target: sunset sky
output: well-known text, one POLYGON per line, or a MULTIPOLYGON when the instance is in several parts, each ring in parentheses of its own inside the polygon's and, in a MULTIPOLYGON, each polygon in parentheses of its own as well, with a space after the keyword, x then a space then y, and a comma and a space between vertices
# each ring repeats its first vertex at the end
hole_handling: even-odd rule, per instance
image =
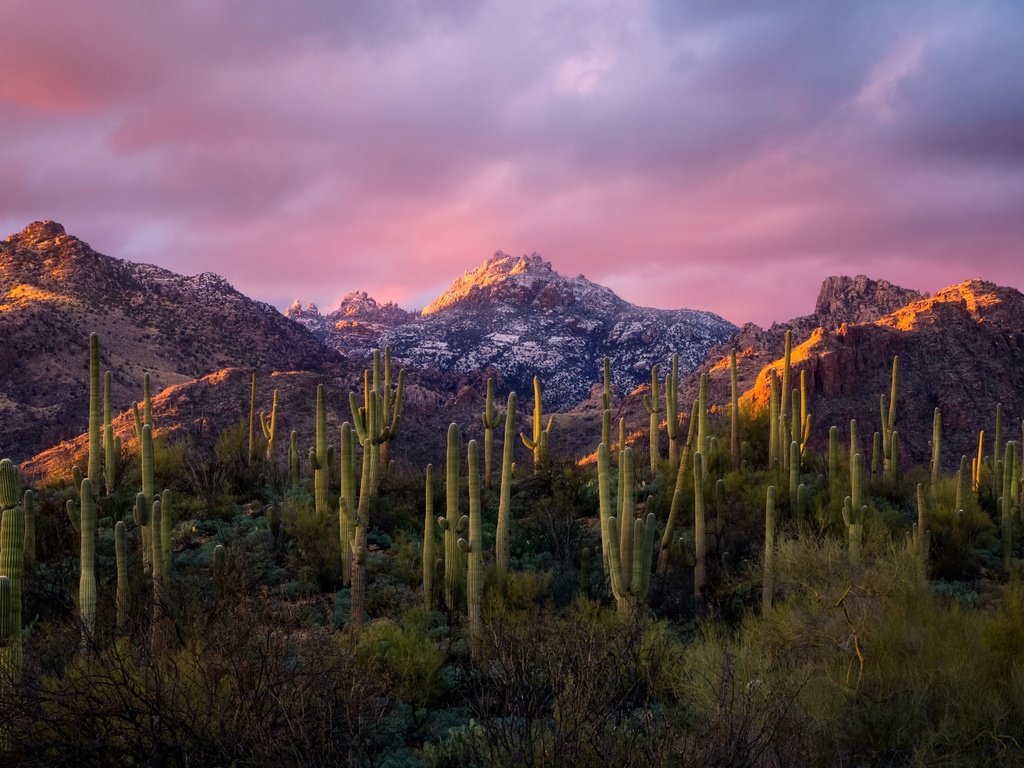
POLYGON ((189 0, 166 3, 6 0, 0 5, 4 60, 0 70, 0 239, 36 219, 54 219, 104 253, 186 272, 218 271, 242 292, 284 308, 296 297, 329 310, 350 289, 420 308, 463 272, 499 250, 514 254, 539 252, 565 275, 584 274, 639 305, 710 309, 733 321, 767 323, 811 311, 820 281, 827 275, 863 273, 927 291, 974 276, 1024 289, 1024 2, 1003 2, 639 1, 558 3, 551 0, 400 2, 189 0))

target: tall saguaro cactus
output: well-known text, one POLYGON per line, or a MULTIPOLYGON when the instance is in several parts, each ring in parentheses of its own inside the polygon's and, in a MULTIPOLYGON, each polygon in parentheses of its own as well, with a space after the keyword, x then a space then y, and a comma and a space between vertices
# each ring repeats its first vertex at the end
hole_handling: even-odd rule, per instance
POLYGON ((77 517, 77 526, 80 536, 80 558, 79 611, 86 640, 92 636, 95 630, 96 599, 95 552, 96 524, 96 513, 91 480, 84 478, 80 487, 80 503, 76 513, 73 507, 73 503, 70 499, 67 504, 68 513, 72 516, 72 523, 77 517))
POLYGON ((486 385, 485 407, 481 418, 484 431, 484 487, 490 490, 492 483, 492 460, 494 431, 502 421, 502 414, 494 411, 494 383, 492 378, 488 378, 486 385))
POLYGON ((931 462, 931 473, 930 480, 932 489, 935 489, 941 475, 941 446, 942 416, 939 407, 935 407, 933 414, 933 426, 931 462))
POLYGON ((433 576, 435 569, 435 554, 433 480, 433 464, 427 464, 425 472, 425 490, 424 525, 422 555, 422 569, 424 608, 429 611, 433 609, 433 576))
POLYGON ((483 633, 482 624, 481 603, 483 580, 480 490, 477 442, 471 439, 467 445, 468 495, 469 504, 468 525, 469 539, 458 538, 458 547, 467 557, 467 610, 471 648, 474 654, 478 654, 480 642, 483 633))
POLYGON ((278 390, 274 389, 272 397, 272 406, 269 418, 262 412, 260 412, 260 420, 261 428, 266 444, 265 458, 269 469, 274 466, 277 429, 278 390))
POLYGON ((329 477, 329 469, 332 459, 333 449, 328 446, 327 425, 327 413, 325 391, 323 384, 319 384, 317 388, 315 412, 315 444, 309 453, 309 462, 314 472, 314 496, 315 510, 318 517, 326 516, 328 507, 329 477))
POLYGON ((446 515, 438 518, 438 523, 444 534, 444 597, 446 607, 450 610, 456 610, 456 598, 461 581, 460 575, 462 570, 460 552, 457 542, 460 534, 468 523, 468 519, 459 515, 459 491, 460 473, 459 460, 461 444, 460 432, 457 424, 452 422, 449 427, 447 439, 446 466, 446 515))
POLYGON ((739 470, 740 466, 739 427, 739 397, 738 388, 737 355, 736 349, 732 349, 730 355, 730 446, 731 466, 734 471, 739 470))
POLYGON ((762 590, 762 613, 767 613, 772 608, 774 593, 774 575, 776 512, 776 486, 768 486, 766 496, 765 533, 764 571, 762 590))
POLYGON ((533 452, 534 473, 537 473, 547 457, 550 433, 553 423, 553 415, 549 416, 546 426, 543 422, 543 411, 541 385, 538 377, 534 375, 533 382, 534 398, 532 438, 528 438, 524 434, 520 433, 521 440, 526 448, 533 452))
POLYGON ((111 495, 116 485, 121 443, 119 437, 115 436, 112 424, 112 373, 108 371, 104 374, 103 397, 103 419, 102 428, 104 457, 103 462, 106 493, 111 495))
POLYGON ((506 409, 501 478, 496 533, 496 565, 499 576, 503 576, 508 572, 509 562, 512 468, 514 459, 517 401, 515 392, 509 392, 506 409))
POLYGON ((115 602, 116 606, 116 630, 119 635, 124 634, 127 628, 129 586, 127 564, 127 530, 124 521, 118 521, 115 525, 114 531, 115 537, 115 558, 117 579, 116 584, 115 602))
POLYGON ((17 467, 7 458, 0 461, 0 510, 2 517, 0 524, 0 581, 5 579, 7 584, 6 594, 0 594, 0 633, 4 642, 0 643, 0 672, 16 681, 20 676, 23 661, 21 615, 25 528, 24 511, 19 505, 20 497, 20 486, 17 467))
POLYGON ((355 519, 357 506, 354 440, 351 425, 347 420, 341 425, 340 442, 340 463, 339 532, 343 587, 351 584, 353 549, 353 538, 355 530, 355 519))
POLYGON ((690 453, 693 447, 695 437, 699 403, 695 400, 692 407, 689 423, 687 438, 682 450, 676 472, 676 479, 668 517, 660 544, 657 565, 657 573, 661 576, 667 575, 670 552, 675 528, 682 507, 690 453))
POLYGON ((658 365, 653 365, 651 372, 651 392, 643 397, 643 403, 649 415, 649 430, 650 466, 652 473, 656 471, 659 463, 660 454, 659 443, 660 432, 659 427, 660 423, 659 382, 659 374, 658 365))
POLYGON ((694 602, 698 611, 703 610, 704 598, 704 589, 706 581, 706 534, 704 496, 704 464, 703 455, 699 452, 694 455, 694 526, 695 548, 694 573, 694 602))
POLYGON ((679 455, 678 433, 679 425, 678 400, 679 371, 678 364, 678 354, 674 353, 672 357, 670 372, 666 377, 665 386, 666 416, 666 428, 669 446, 669 466, 673 471, 676 467, 679 455))
POLYGON ((598 449, 599 499, 603 550, 607 561, 612 591, 620 613, 630 613, 645 600, 649 586, 655 533, 655 517, 650 513, 645 520, 634 519, 632 449, 627 447, 620 452, 623 482, 626 486, 618 496, 618 519, 611 512, 610 472, 607 447, 603 442, 598 449))

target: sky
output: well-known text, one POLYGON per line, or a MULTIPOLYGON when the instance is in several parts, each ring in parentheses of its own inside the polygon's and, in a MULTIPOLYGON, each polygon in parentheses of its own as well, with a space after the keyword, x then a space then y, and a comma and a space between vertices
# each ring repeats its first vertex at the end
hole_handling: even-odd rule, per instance
POLYGON ((737 323, 779 321, 810 312, 824 276, 857 273, 930 292, 975 276, 1024 289, 1024 4, 1016 0, 717 1, 713 0, 495 0, 376 1, 180 0, 165 2, 3 0, 0 27, 5 30, 0 78, 0 238, 38 219, 55 219, 101 252, 190 274, 215 270, 246 294, 284 308, 297 298, 329 311, 352 289, 417 309, 495 252, 540 254, 564 275, 583 274, 638 305, 709 309, 737 323))

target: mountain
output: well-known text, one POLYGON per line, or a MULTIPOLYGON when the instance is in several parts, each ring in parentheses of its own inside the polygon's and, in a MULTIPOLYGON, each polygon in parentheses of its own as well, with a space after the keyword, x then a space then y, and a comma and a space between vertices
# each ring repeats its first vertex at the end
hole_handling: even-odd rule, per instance
POLYGON ((289 314, 334 348, 353 354, 358 350, 390 346, 394 360, 407 367, 464 373, 485 370, 501 375, 507 388, 516 389, 522 399, 531 398, 533 375, 541 377, 545 410, 564 410, 588 397, 592 384, 602 380, 602 358, 608 356, 613 362, 614 385, 624 392, 649 379, 652 364, 668 365, 673 354, 678 352, 683 373, 697 366, 711 347, 734 334, 736 327, 712 313, 685 309, 672 310, 637 307, 582 276, 566 279, 536 254, 519 258, 499 252, 476 269, 465 273, 416 317, 388 304, 382 307, 364 294, 350 294, 338 310, 323 318, 294 304, 289 314))
POLYGON ((93 330, 100 334, 103 368, 113 371, 113 405, 122 411, 141 396, 143 375, 150 373, 154 391, 230 366, 282 370, 322 370, 343 360, 325 348, 309 332, 286 319, 272 306, 246 298, 219 276, 209 272, 187 277, 154 266, 133 263, 102 255, 52 221, 39 221, 0 242, 0 335, 6 341, 0 349, 0 431, 3 455, 19 460, 87 428, 88 337, 93 330))
MULTIPOLYGON (((843 441, 847 438, 850 419, 857 418, 862 450, 870 455, 872 433, 879 429, 879 396, 889 392, 893 356, 900 357, 900 376, 897 400, 897 428, 905 461, 929 461, 933 410, 939 407, 943 423, 943 465, 955 469, 961 455, 975 455, 978 431, 984 428, 991 444, 996 403, 1004 405, 1004 440, 1021 439, 1021 420, 1024 416, 1024 296, 1018 290, 974 279, 948 287, 931 296, 859 276, 826 278, 812 313, 765 329, 748 323, 731 339, 711 351, 704 363, 683 381, 680 410, 695 398, 700 374, 709 375, 709 398, 718 419, 726 420, 729 395, 729 353, 736 348, 741 401, 755 410, 767 407, 769 370, 782 373, 785 331, 793 332, 792 381, 797 388, 801 371, 806 371, 812 417, 812 441, 822 447, 832 424, 839 426, 843 441)), ((621 406, 631 425, 647 418, 639 399, 642 390, 621 406)))

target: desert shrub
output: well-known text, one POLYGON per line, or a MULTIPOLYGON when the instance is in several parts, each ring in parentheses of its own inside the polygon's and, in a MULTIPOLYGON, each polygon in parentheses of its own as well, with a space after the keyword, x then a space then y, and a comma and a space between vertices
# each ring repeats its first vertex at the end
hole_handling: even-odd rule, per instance
POLYGON ((427 613, 420 608, 414 607, 403 612, 399 623, 386 619, 376 619, 360 638, 355 650, 356 661, 370 669, 378 671, 386 677, 389 689, 405 701, 417 707, 426 706, 438 697, 441 691, 440 674, 446 655, 430 638, 431 625, 435 615, 427 613))

